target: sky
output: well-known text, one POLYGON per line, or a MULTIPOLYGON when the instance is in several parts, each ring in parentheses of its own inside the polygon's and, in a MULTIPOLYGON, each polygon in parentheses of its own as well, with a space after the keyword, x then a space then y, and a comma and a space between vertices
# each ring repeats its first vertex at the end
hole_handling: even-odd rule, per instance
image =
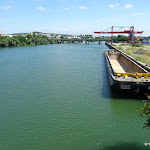
MULTIPOLYGON (((150 36, 150 18, 149 20, 150 12, 150 0, 144 0, 146 1, 138 0, 0 0, 0 33, 8 34, 17 33, 27 33, 35 31, 43 32, 47 33, 70 34, 74 35, 81 34, 92 34, 96 31, 103 31, 113 26, 134 26, 136 30, 140 31, 144 31, 143 36, 150 36)), ((118 30, 117 27, 113 30, 118 30)))

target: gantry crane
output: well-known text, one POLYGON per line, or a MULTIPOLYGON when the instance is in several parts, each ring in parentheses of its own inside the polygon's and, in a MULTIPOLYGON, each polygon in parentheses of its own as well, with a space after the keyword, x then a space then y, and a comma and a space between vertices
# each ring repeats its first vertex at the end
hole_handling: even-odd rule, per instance
POLYGON ((104 31, 99 32, 95 32, 93 33, 102 34, 111 34, 111 45, 113 41, 113 34, 129 34, 129 43, 133 43, 134 34, 141 34, 145 31, 135 31, 135 30, 134 26, 129 27, 127 26, 112 26, 111 28, 107 29, 104 31), (131 28, 128 30, 121 30, 124 28, 131 28), (114 32, 114 28, 119 28, 119 30, 115 31, 114 32), (112 29, 111 30, 111 31, 108 30, 112 29), (109 31, 106 31, 107 30, 109 31))

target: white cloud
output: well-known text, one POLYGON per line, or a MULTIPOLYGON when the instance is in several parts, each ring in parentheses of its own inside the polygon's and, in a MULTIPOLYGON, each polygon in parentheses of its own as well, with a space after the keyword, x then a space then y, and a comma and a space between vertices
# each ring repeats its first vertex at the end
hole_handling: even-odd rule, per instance
POLYGON ((70 10, 70 8, 63 8, 66 10, 70 10))
POLYGON ((50 8, 46 8, 42 6, 40 6, 36 8, 40 11, 47 12, 51 12, 53 10, 50 8))
POLYGON ((41 6, 37 8, 38 10, 43 11, 47 11, 47 9, 41 6))
POLYGON ((8 6, 10 5, 6 6, 0 6, 0 9, 5 9, 6 10, 12 8, 12 6, 8 6))
POLYGON ((132 8, 133 6, 134 5, 128 4, 126 4, 125 8, 132 8))
POLYGON ((109 7, 112 8, 119 6, 121 4, 116 4, 114 5, 110 4, 109 7))
POLYGON ((86 6, 81 6, 78 8, 83 9, 85 9, 83 10, 88 9, 86 6))

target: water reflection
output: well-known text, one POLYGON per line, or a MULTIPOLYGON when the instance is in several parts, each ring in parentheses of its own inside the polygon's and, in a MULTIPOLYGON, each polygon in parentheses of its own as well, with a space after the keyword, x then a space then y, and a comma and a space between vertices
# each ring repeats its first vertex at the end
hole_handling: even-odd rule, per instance
POLYGON ((134 143, 136 142, 132 143, 133 142, 129 143, 117 142, 119 143, 114 144, 116 145, 108 146, 104 147, 103 150, 145 150, 149 149, 149 147, 145 147, 139 144, 140 143, 134 143))
POLYGON ((115 99, 119 99, 132 100, 140 100, 148 98, 145 96, 147 95, 141 94, 143 95, 136 93, 131 93, 120 91, 115 91, 111 89, 111 98, 115 99))

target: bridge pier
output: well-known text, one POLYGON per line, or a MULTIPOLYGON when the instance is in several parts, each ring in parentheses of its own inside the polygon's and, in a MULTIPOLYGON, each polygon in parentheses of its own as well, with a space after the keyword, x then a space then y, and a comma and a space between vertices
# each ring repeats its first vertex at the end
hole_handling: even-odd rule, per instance
POLYGON ((74 41, 74 44, 78 44, 78 41, 74 41))
POLYGON ((86 44, 89 44, 89 41, 86 41, 86 44))
POLYGON ((61 44, 63 42, 61 40, 57 40, 57 44, 61 44))
POLYGON ((100 46, 102 43, 102 41, 99 41, 100 46))
POLYGON ((61 44, 67 44, 67 41, 65 40, 61 42, 63 43, 61 44))

